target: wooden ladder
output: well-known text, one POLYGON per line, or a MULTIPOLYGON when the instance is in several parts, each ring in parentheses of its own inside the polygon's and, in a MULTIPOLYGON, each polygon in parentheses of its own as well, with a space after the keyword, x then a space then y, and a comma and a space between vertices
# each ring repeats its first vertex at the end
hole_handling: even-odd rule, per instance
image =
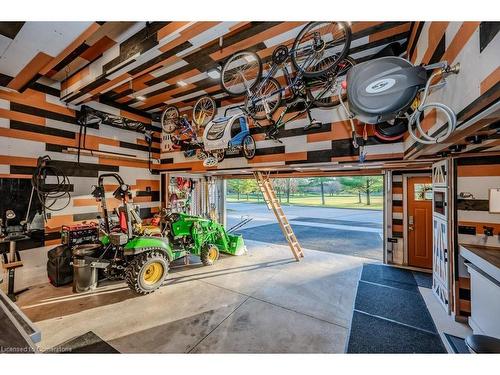
POLYGON ((254 174, 259 187, 263 195, 264 200, 270 210, 273 210, 284 236, 288 243, 296 260, 299 261, 304 255, 303 251, 284 212, 276 195, 270 178, 269 177, 269 173, 266 174, 257 170, 254 174))

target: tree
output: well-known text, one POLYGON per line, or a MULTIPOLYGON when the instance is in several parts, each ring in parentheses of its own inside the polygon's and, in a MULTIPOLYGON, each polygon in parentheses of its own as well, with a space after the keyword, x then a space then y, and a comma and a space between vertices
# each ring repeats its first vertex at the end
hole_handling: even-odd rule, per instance
POLYGON ((326 178, 324 177, 315 177, 309 179, 309 185, 312 186, 318 186, 320 187, 321 199, 321 204, 324 205, 325 205, 325 195, 324 197, 325 189, 325 184, 326 178))
POLYGON ((228 183, 228 190, 233 193, 236 193, 237 195, 237 200, 240 200, 240 194, 242 193, 243 181, 244 180, 238 179, 230 179, 228 183))
POLYGON ((354 176, 352 177, 341 177, 340 182, 345 188, 345 190, 359 194, 358 195, 359 204, 361 201, 361 194, 366 194, 367 205, 371 205, 371 193, 381 191, 383 187, 383 180, 382 176, 354 176))
POLYGON ((248 179, 244 179, 240 181, 242 181, 241 192, 242 194, 246 194, 246 199, 248 202, 249 198, 249 194, 254 193, 258 191, 258 186, 256 180, 252 178, 248 179))
POLYGON ((327 190, 330 196, 334 196, 332 195, 337 194, 342 190, 342 186, 341 184, 337 179, 333 178, 327 182, 327 190))

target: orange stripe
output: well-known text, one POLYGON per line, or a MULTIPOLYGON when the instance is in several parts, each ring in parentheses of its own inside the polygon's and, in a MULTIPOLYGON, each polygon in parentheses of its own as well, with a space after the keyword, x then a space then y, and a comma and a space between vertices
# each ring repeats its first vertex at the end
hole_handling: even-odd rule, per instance
POLYGON ((37 165, 37 159, 33 158, 23 157, 14 156, 0 155, 0 164, 21 166, 34 167, 37 165))
MULTIPOLYGON (((0 117, 3 118, 34 124, 44 126, 45 124, 45 118, 40 117, 29 114, 22 113, 20 112, 12 111, 4 109, 0 109, 0 117)), ((6 130, 8 129, 3 129, 6 130)))
POLYGON ((72 200, 73 206, 74 207, 91 206, 95 206, 98 204, 94 198, 76 198, 72 200))
POLYGON ((468 177, 491 176, 500 176, 500 164, 495 164, 493 165, 468 165, 458 166, 457 171, 459 177, 468 177))
POLYGON ((404 228, 403 229, 403 225, 393 225, 392 228, 393 231, 396 232, 403 232, 404 228))
MULTIPOLYGON (((67 79, 61 82, 61 90, 64 91, 71 87, 77 83, 80 82, 86 77, 90 74, 90 67, 88 64, 87 66, 67 79)), ((78 86, 79 87, 82 85, 78 86)))
POLYGON ((54 67, 58 64, 71 53, 96 31, 100 28, 99 24, 94 22, 78 37, 71 43, 57 56, 39 72, 43 75, 45 75, 51 71, 53 67, 54 67))
POLYGON ((428 42, 427 49, 421 62, 425 64, 429 63, 430 60, 436 49, 438 44, 444 35, 447 28, 450 22, 432 22, 429 28, 428 33, 428 42))
POLYGON ((451 42, 445 52, 441 60, 446 61, 450 64, 454 62, 457 56, 467 43, 478 27, 481 22, 463 22, 459 29, 453 38, 451 42))
POLYGON ((157 39, 158 41, 169 35, 173 33, 180 28, 188 24, 189 22, 174 21, 165 26, 159 30, 158 29, 157 35, 157 39))
POLYGON ((385 30, 369 35, 369 42, 374 42, 385 38, 403 33, 409 31, 410 27, 410 23, 406 23, 401 25, 385 30))
POLYGON ((351 26, 351 31, 353 34, 372 27, 383 24, 383 22, 377 21, 375 22, 353 22, 351 26))
POLYGON ((415 41, 416 31, 418 30, 420 22, 415 22, 412 28, 410 36, 408 42, 408 46, 407 50, 409 51, 412 48, 415 41))
POLYGON ((243 40, 226 47, 221 51, 219 50, 209 55, 213 60, 217 61, 226 57, 240 50, 251 47, 252 45, 256 44, 261 41, 271 38, 277 35, 281 34, 294 28, 306 24, 303 22, 286 22, 270 28, 249 38, 243 40))
POLYGON ((403 207, 401 206, 393 206, 393 207, 392 211, 394 212, 398 212, 402 213, 403 211, 403 207))
POLYGON ((69 108, 52 103, 46 102, 46 94, 41 92, 36 91, 31 89, 28 89, 22 93, 2 91, 0 91, 0 98, 11 101, 16 103, 23 104, 35 107, 70 116, 75 116, 75 111, 69 108))
POLYGON ((108 88, 113 86, 126 79, 130 77, 130 74, 126 73, 124 73, 119 76, 108 82, 107 82, 91 91, 90 90, 90 94, 93 96, 99 93, 100 93, 108 88))
POLYGON ((500 81, 500 67, 498 67, 491 73, 481 82, 480 87, 480 91, 481 95, 483 94, 491 88, 500 81))
POLYGON ((12 88, 10 89, 18 90, 28 83, 32 79, 37 75, 40 71, 53 57, 42 52, 38 52, 33 58, 18 74, 8 85, 7 87, 12 88))
POLYGON ((87 61, 91 61, 100 55, 111 47, 116 44, 116 42, 107 36, 104 36, 96 42, 81 54, 80 57, 87 60, 87 61))
POLYGON ((264 155, 256 156, 252 159, 248 161, 250 164, 261 163, 271 162, 288 161, 294 161, 307 160, 307 152, 295 152, 291 153, 276 154, 268 155, 264 155))
POLYGON ((392 190, 393 193, 396 194, 403 194, 403 188, 401 187, 393 187, 392 190))

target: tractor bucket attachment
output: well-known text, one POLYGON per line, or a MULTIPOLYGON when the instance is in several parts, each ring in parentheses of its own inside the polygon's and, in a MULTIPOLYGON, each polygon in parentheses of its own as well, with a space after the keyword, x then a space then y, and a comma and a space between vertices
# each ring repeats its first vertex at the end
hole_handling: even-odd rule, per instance
POLYGON ((228 241, 228 245, 227 248, 221 248, 220 251, 226 253, 233 255, 242 255, 247 252, 246 251, 246 247, 244 244, 243 237, 240 235, 227 234, 228 241))

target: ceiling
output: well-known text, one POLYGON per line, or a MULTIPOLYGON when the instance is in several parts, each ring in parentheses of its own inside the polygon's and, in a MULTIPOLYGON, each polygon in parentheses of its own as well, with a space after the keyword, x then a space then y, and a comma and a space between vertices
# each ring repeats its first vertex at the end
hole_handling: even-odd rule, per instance
MULTIPOLYGON (((256 51, 264 61, 268 61, 274 48, 281 44, 290 44, 306 22, 175 22, 6 22, 0 23, 0 85, 21 91, 42 76, 61 83, 61 98, 68 103, 76 105, 92 100, 97 100, 132 112, 148 115, 161 111, 166 104, 174 104, 187 110, 197 98, 208 93, 220 101, 226 99, 216 79, 209 78, 207 71, 216 67, 234 52, 244 49, 256 51)), ((353 22, 351 26, 353 34, 350 55, 359 62, 369 59, 389 44, 396 42, 405 50, 411 26, 411 22, 353 22)))

